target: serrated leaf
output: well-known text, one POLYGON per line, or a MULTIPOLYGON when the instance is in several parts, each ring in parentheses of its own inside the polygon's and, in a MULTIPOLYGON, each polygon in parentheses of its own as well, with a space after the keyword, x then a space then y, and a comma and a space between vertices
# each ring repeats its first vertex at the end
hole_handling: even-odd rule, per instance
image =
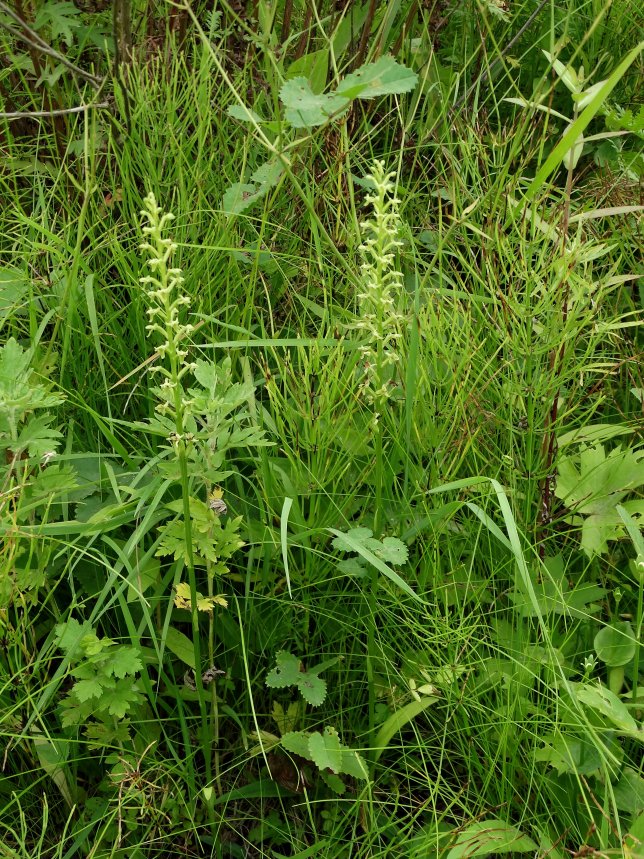
POLYGON ((128 721, 124 720, 119 722, 113 722, 109 725, 103 722, 92 722, 87 725, 84 730, 84 734, 87 739, 90 748, 113 748, 114 746, 124 744, 131 740, 128 721))
POLYGON ((323 770, 320 774, 327 786, 336 794, 340 796, 346 792, 346 786, 342 780, 338 775, 324 771, 323 770))
POLYGON ((542 762, 554 767, 559 774, 589 775, 595 772, 601 767, 602 759, 595 744, 588 739, 569 735, 559 734, 555 737, 550 735, 544 739, 544 747, 534 752, 534 761, 542 762))
POLYGON ((309 754, 310 758, 320 770, 330 770, 334 773, 340 773, 342 766, 342 761, 343 757, 338 734, 334 728, 330 727, 326 727, 322 733, 316 732, 311 734, 309 738, 309 754))
POLYGON ((372 552, 364 546, 361 542, 353 540, 351 536, 351 531, 347 534, 343 534, 330 527, 328 530, 337 537, 342 538, 342 543, 348 545, 350 551, 355 551, 384 575, 400 589, 419 602, 423 602, 423 599, 417 595, 413 589, 394 571, 372 552))
POLYGON ((85 621, 82 625, 75 619, 71 617, 65 623, 56 625, 55 630, 55 641, 58 648, 64 651, 69 660, 81 649, 81 643, 91 631, 91 625, 85 621))
POLYGON ((366 762, 363 757, 356 752, 343 747, 342 756, 342 763, 341 772, 352 777, 365 780, 368 780, 368 768, 366 762))
POLYGON ((277 185, 284 172, 284 166, 280 160, 276 159, 264 163, 257 168, 251 175, 251 179, 255 184, 269 188, 277 185))
POLYGON ((373 537, 373 533, 371 529, 364 527, 357 527, 349 530, 346 534, 347 540, 344 534, 339 534, 332 542, 332 546, 339 551, 351 552, 356 551, 355 546, 355 542, 365 546, 367 541, 373 537))
POLYGON ((355 72, 346 76, 337 87, 336 94, 347 99, 353 99, 357 98, 368 99, 385 95, 406 93, 414 89, 418 80, 417 74, 410 69, 398 63, 390 56, 383 56, 375 62, 364 65, 355 72))
POLYGON ((296 77, 286 82, 282 87, 279 94, 285 108, 285 119, 295 128, 309 128, 325 124, 332 115, 338 114, 348 106, 349 102, 347 97, 334 94, 315 94, 306 78, 302 77, 296 77))
POLYGON ((316 675, 311 673, 300 673, 297 682, 298 688, 303 697, 311 706, 316 707, 320 706, 324 701, 326 697, 326 683, 323 679, 316 675))
POLYGON ((104 670, 108 676, 112 675, 118 679, 122 679, 129 675, 133 675, 141 670, 143 666, 138 652, 135 648, 122 646, 115 649, 110 655, 110 659, 106 664, 104 670))
POLYGON ((486 820, 474 822, 461 831, 457 837, 456 842, 447 855, 447 859, 468 859, 472 857, 503 854, 508 853, 521 853, 538 851, 538 846, 533 840, 508 823, 499 819, 492 818, 486 820))
POLYGON ((257 186, 253 184, 235 183, 226 191, 222 200, 222 208, 225 214, 230 215, 235 214, 239 214, 264 196, 268 191, 268 186, 257 186))
POLYGON ((28 368, 31 357, 31 351, 24 351, 15 338, 11 337, 5 344, 0 351, 0 389, 12 387, 20 377, 31 372, 28 368))
POLYGON ((74 684, 72 691, 73 695, 82 703, 93 698, 97 698, 101 696, 103 692, 103 686, 96 677, 91 679, 81 680, 74 684))
POLYGON ((368 573, 364 564, 359 558, 353 557, 338 561, 337 565, 337 569, 344 574, 358 578, 362 578, 368 573))
POLYGON ((280 742, 283 748, 293 754, 296 754, 305 759, 311 760, 310 755, 308 742, 309 738, 308 732, 302 731, 297 732, 291 732, 284 734, 281 738, 280 742))
MULTIPOLYGON (((229 607, 227 601, 222 595, 218 595, 211 597, 205 597, 199 592, 196 593, 197 603, 197 610, 210 613, 214 610, 215 606, 219 606, 225 608, 229 607)), ((192 606, 190 588, 189 584, 185 582, 179 582, 175 588, 175 596, 174 603, 177 608, 192 611, 192 606)), ((198 544, 198 540, 195 538, 194 543, 198 544)), ((193 537, 195 536, 193 531, 193 537)))
POLYGON ((380 542, 380 546, 373 551, 380 558, 387 563, 394 564, 399 566, 407 562, 408 556, 408 547, 399 539, 395 537, 386 537, 380 542))
POLYGON ((99 709, 103 711, 107 710, 108 714, 117 718, 123 718, 132 706, 140 702, 143 698, 138 691, 136 684, 129 679, 118 680, 112 689, 105 689, 101 698, 99 709))
POLYGON ((276 655, 276 666, 268 673, 265 684, 271 688, 282 688, 297 684, 300 677, 302 676, 300 670, 300 660, 289 652, 285 651, 279 651, 276 655))

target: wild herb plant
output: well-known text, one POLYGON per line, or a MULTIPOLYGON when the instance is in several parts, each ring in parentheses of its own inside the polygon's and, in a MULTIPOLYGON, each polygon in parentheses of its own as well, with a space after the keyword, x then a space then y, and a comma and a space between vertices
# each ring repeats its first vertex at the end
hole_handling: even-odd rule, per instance
POLYGON ((0 602, 6 634, 12 627, 7 610, 14 605, 20 610, 38 603, 40 589, 47 582, 47 568, 53 552, 51 541, 36 534, 30 539, 24 531, 58 517, 61 511, 59 506, 66 493, 76 485, 73 470, 56 462, 57 451, 63 437, 62 433, 51 425, 56 417, 49 410, 61 404, 65 398, 36 376, 33 349, 24 350, 12 336, 0 349, 0 451, 4 460, 0 468, 0 514, 5 525, 5 548, 0 576, 0 602))
MULTIPOLYGON (((240 517, 222 519, 228 512, 219 483, 231 475, 231 471, 225 468, 227 454, 230 450, 265 445, 264 432, 251 421, 248 404, 254 390, 251 383, 232 383, 230 357, 219 364, 204 360, 188 361, 187 339, 194 329, 192 325, 181 321, 182 310, 190 304, 190 299, 179 291, 183 281, 182 272, 170 264, 177 246, 166 234, 167 223, 174 217, 169 213, 163 214, 151 193, 146 199, 143 214, 149 222, 143 229, 146 239, 141 247, 149 256, 148 265, 153 273, 140 279, 147 292, 150 334, 164 337, 157 349, 160 361, 153 369, 164 379, 154 391, 158 399, 156 407, 157 416, 150 421, 148 429, 163 438, 158 466, 169 487, 173 484, 180 488, 181 498, 165 502, 171 518, 161 529, 156 555, 174 557, 187 570, 188 586, 176 583, 175 605, 191 613, 194 666, 199 669, 202 663, 200 612, 205 612, 209 619, 207 644, 208 666, 215 666, 215 607, 227 608, 226 600, 214 592, 228 572, 227 560, 244 545, 239 535, 240 517), (206 598, 202 597, 197 588, 201 571, 205 572, 206 598), (194 377, 196 387, 187 387, 190 376, 194 377)), ((202 722, 201 738, 206 760, 206 779, 210 780, 211 758, 205 750, 219 739, 219 718, 216 684, 211 683, 210 716, 206 714, 202 670, 197 670, 195 676, 202 722)), ((215 779, 219 779, 218 760, 215 752, 215 779)))

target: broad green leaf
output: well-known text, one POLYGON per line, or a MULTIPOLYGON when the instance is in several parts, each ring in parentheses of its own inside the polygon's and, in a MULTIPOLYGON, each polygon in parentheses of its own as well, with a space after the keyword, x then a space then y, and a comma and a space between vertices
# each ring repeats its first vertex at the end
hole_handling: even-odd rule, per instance
POLYGON ((143 699, 136 684, 129 678, 121 680, 118 680, 113 688, 105 690, 99 702, 99 709, 102 711, 107 711, 109 715, 118 718, 123 718, 130 709, 136 704, 140 703, 143 699))
POLYGON ((606 626, 597 633, 594 640, 594 648, 599 659, 610 667, 618 667, 626 665, 634 658, 637 646, 634 631, 629 621, 617 621, 606 626))
MULTIPOLYGON (((535 570, 533 582, 539 610, 545 615, 552 613, 585 619, 594 611, 598 602, 606 596, 606 589, 594 583, 587 583, 575 586, 571 591, 569 580, 562 566, 560 570, 553 570, 548 573, 540 569, 535 570)), ((536 610, 521 589, 514 589, 510 592, 510 596, 523 617, 536 617, 536 610)), ((555 559, 546 559, 546 567, 548 562, 555 559)))
POLYGON ((508 823, 499 819, 492 818, 487 820, 477 821, 468 826, 458 834, 456 842, 447 855, 447 859, 468 859, 472 857, 503 854, 508 853, 522 853, 538 851, 537 844, 530 838, 508 823))
MULTIPOLYGON (((510 17, 508 13, 508 5, 506 0, 483 0, 484 6, 490 14, 504 21, 508 21, 510 17)), ((511 60, 509 56, 507 60, 511 60)))
POLYGON ((291 732, 284 734, 281 738, 280 742, 283 748, 293 754, 296 754, 308 760, 311 760, 309 748, 309 734, 303 730, 296 732, 291 732))
POLYGON ((297 684, 301 675, 300 667, 301 665, 300 661, 297 657, 286 651, 279 651, 276 655, 276 667, 269 672, 266 679, 266 685, 271 688, 282 688, 297 684))
POLYGON ((395 537, 386 537, 381 541, 372 540, 368 542, 366 547, 371 550, 380 558, 387 563, 394 564, 399 566, 405 564, 408 558, 408 548, 401 540, 395 537))
POLYGON ((303 697, 311 706, 316 707, 320 706, 324 701, 326 697, 326 682, 316 674, 300 672, 299 676, 296 682, 299 690, 303 697))
POLYGON ((569 90, 573 94, 578 93, 580 89, 580 82, 577 74, 571 66, 566 66, 547 51, 542 49, 544 54, 550 63, 559 78, 569 90))
POLYGON ((277 185, 284 172, 284 166, 279 159, 273 159, 259 166, 251 175, 251 181, 260 186, 272 187, 277 185))
POLYGON ((629 767, 625 767, 618 782, 613 788, 616 806, 620 810, 632 814, 637 814, 644 810, 644 778, 636 770, 629 767))
POLYGON ((440 699, 437 697, 429 696, 420 699, 420 701, 414 700, 397 710, 390 716, 387 719, 379 729, 374 741, 374 759, 377 761, 383 752, 388 746, 393 736, 401 730, 411 721, 415 718, 432 704, 440 699))
POLYGON ((338 773, 342 771, 342 764, 343 756, 337 731, 331 727, 326 727, 322 733, 316 732, 311 734, 309 741, 309 754, 310 758, 320 770, 330 770, 334 773, 338 773))
POLYGON ((343 745, 342 750, 342 773, 359 779, 368 780, 368 770, 367 765, 363 757, 356 752, 346 749, 343 745))
POLYGON ((624 839, 624 849, 625 847, 624 859, 644 859, 644 811, 642 811, 636 819, 631 824, 629 831, 624 839))
POLYGON ((338 775, 323 770, 319 773, 327 786, 336 794, 340 796, 346 792, 346 786, 342 780, 338 775))
POLYGON ((185 664, 194 670, 196 669, 194 650, 193 642, 184 634, 177 630, 173 627, 169 627, 165 639, 165 647, 185 664))
POLYGON ((578 684, 575 688, 576 697, 580 702, 604 715, 615 725, 618 730, 644 742, 644 732, 629 712, 625 704, 612 692, 606 687, 597 685, 593 686, 582 684, 578 684))
POLYGON ((583 110, 588 105, 605 84, 607 80, 601 80, 581 92, 573 93, 573 99, 577 104, 577 110, 583 110))
MULTIPOLYGON (((584 144, 584 138, 583 134, 580 134, 569 150, 565 154, 562 160, 565 168, 569 170, 575 168, 583 152, 584 144)), ((568 130, 564 129, 564 134, 568 130)))
POLYGON ((410 69, 398 63, 390 56, 385 56, 372 63, 365 64, 355 72, 348 75, 341 81, 336 90, 336 94, 350 100, 357 98, 368 99, 385 95, 407 93, 414 89, 418 80, 417 74, 410 69))
POLYGON ((635 451, 629 447, 623 450, 618 447, 606 454, 602 444, 591 447, 583 447, 577 455, 564 456, 559 460, 556 494, 566 505, 576 513, 585 514, 599 514, 613 510, 615 505, 627 492, 644 484, 644 450, 635 451))
POLYGON ((38 31, 44 29, 48 31, 50 40, 54 42, 60 37, 69 48, 73 42, 73 31, 83 26, 80 11, 71 0, 47 0, 47 2, 41 5, 36 14, 33 26, 38 31))
POLYGON ((291 63, 285 76, 289 79, 300 77, 306 78, 309 82, 314 93, 320 93, 324 90, 327 80, 329 61, 329 49, 327 47, 306 54, 291 63))
POLYGON ((69 742, 50 739, 33 726, 31 737, 40 765, 44 771, 53 781, 70 808, 75 804, 67 779, 68 770, 65 766, 70 748, 69 742))
POLYGON ((365 527, 351 528, 347 533, 347 536, 352 542, 347 541, 344 534, 339 533, 337 537, 332 541, 332 545, 336 550, 348 552, 355 551, 355 543, 359 543, 366 546, 366 541, 373 537, 373 531, 365 527))
POLYGON ((30 283, 28 276, 17 268, 3 266, 0 270, 0 325, 8 316, 23 315, 27 312, 29 303, 30 283))
MULTIPOLYGON (((558 464, 558 476, 555 493, 572 512, 587 517, 582 524, 582 547, 589 556, 607 551, 607 541, 617 539, 623 534, 623 524, 616 510, 616 505, 620 503, 628 493, 644 485, 644 450, 622 449, 618 447, 606 454, 604 447, 599 444, 590 447, 582 447, 577 454, 573 453, 561 457, 558 464)), ((638 506, 642 502, 636 500, 623 505, 631 513, 640 512, 638 506)))
POLYGON ((631 435, 633 431, 633 427, 626 424, 594 424, 569 431, 557 437, 557 447, 560 452, 562 448, 570 444, 577 443, 594 443, 607 441, 620 435, 631 435))
POLYGON ((225 192, 222 202, 222 209, 226 215, 238 214, 242 212, 265 195, 269 190, 268 186, 257 186, 254 184, 235 183, 225 192))
POLYGON ((285 107, 285 119, 295 128, 309 128, 325 124, 331 116, 338 114, 348 106, 350 100, 346 97, 330 94, 315 94, 306 78, 298 77, 286 82, 280 90, 280 97, 285 107))
POLYGON ((358 578, 363 578, 367 574, 367 570, 363 562, 359 559, 355 557, 340 560, 336 565, 338 570, 346 575, 352 576, 358 578))

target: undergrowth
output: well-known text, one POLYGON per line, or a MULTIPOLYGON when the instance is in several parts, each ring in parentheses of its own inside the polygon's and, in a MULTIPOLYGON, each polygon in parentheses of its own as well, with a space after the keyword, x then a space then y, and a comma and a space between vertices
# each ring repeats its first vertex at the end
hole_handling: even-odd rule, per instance
POLYGON ((643 687, 640 642, 644 609, 641 189, 643 171, 642 18, 636 3, 453 2, 188 4, 33 2, 0 6, 0 220, 0 712, 0 855, 8 857, 348 857, 644 856, 643 687))

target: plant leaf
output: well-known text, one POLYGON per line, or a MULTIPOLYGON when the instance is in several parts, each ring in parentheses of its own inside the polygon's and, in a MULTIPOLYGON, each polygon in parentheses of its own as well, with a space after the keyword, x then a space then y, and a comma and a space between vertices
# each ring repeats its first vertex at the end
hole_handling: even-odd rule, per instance
POLYGON ((423 602, 422 598, 418 596, 412 588, 395 572, 360 542, 353 539, 350 532, 343 534, 335 529, 329 528, 328 530, 337 537, 342 538, 342 544, 348 546, 348 551, 354 551, 361 555, 368 562, 393 582, 396 586, 419 602, 423 602))
POLYGON ((226 215, 238 214, 242 212, 266 194, 268 190, 268 186, 260 186, 258 187, 254 184, 234 183, 226 191, 222 200, 222 209, 226 215))
POLYGON ((166 634, 165 641, 165 647, 185 664, 194 670, 196 669, 194 650, 193 642, 184 634, 177 630, 173 627, 169 627, 166 634))
POLYGON ((296 732, 288 732, 282 736, 280 742, 283 748, 293 754, 296 754, 308 760, 311 760, 309 748, 309 734, 303 730, 296 732))
POLYGON ((316 707, 320 706, 325 700, 327 688, 325 680, 314 674, 309 672, 305 673, 300 672, 296 682, 299 690, 303 697, 311 706, 316 707))
POLYGON ((492 854, 496 855, 506 853, 524 853, 538 850, 537 844, 519 830, 500 819, 492 818, 487 820, 477 821, 471 824, 459 833, 455 844, 447 855, 447 859, 470 859, 470 857, 485 856, 492 854))
POLYGON ((315 94, 306 78, 302 77, 296 77, 286 82, 280 90, 280 97, 285 107, 285 119, 295 128, 309 128, 325 124, 331 116, 340 113, 349 105, 349 97, 333 94, 315 94))
POLYGON ((398 63, 390 56, 384 56, 372 63, 365 64, 355 72, 348 75, 341 81, 336 90, 336 94, 347 99, 353 99, 357 98, 368 99, 385 95, 406 93, 414 89, 418 80, 417 74, 410 69, 398 63))
POLYGON ((97 678, 92 678, 93 679, 80 680, 73 685, 72 692, 79 702, 82 703, 92 698, 100 698, 103 692, 103 687, 97 678))
POLYGON ((312 733, 309 738, 309 754, 310 758, 320 770, 330 770, 336 774, 342 771, 342 766, 343 756, 338 734, 334 728, 327 726, 322 733, 316 732, 312 733))
POLYGON ((604 715, 616 726, 618 730, 644 743, 644 732, 629 712, 625 704, 613 693, 606 687, 598 685, 594 686, 579 683, 575 688, 576 697, 580 702, 604 715))
POLYGON ((262 122, 261 117, 253 110, 241 104, 231 104, 227 109, 227 114, 232 117, 245 122, 254 122, 258 124, 262 122))
POLYGON ((435 696, 422 697, 420 701, 414 700, 397 710, 390 716, 386 720, 379 729, 374 741, 374 757, 377 762, 382 753, 388 746, 393 736, 405 727, 412 720, 432 704, 440 699, 435 696))
POLYGON ((297 657, 286 651, 279 651, 276 655, 276 667, 270 671, 266 679, 266 685, 271 688, 282 688, 297 684, 301 675, 300 667, 301 663, 297 657))
POLYGON ((618 667, 626 665, 634 658, 637 646, 634 630, 628 621, 618 621, 607 625, 596 634, 594 641, 594 648, 599 659, 610 667, 618 667))

